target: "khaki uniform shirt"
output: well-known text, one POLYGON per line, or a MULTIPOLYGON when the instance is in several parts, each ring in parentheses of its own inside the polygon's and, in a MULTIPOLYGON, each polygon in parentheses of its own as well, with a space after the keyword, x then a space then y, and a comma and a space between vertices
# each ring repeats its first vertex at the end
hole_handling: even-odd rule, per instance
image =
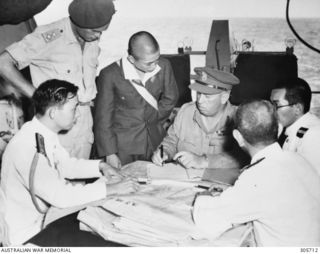
MULTIPOLYGON (((89 102, 95 98, 97 91, 95 81, 98 63, 98 56, 100 52, 98 41, 86 42, 83 51, 73 32, 71 26, 71 22, 69 18, 65 18, 50 24, 37 27, 34 32, 26 36, 20 41, 9 46, 6 50, 15 60, 18 68, 22 69, 28 65, 30 68, 33 86, 37 87, 43 82, 50 79, 56 79, 65 80, 75 85, 79 88, 78 95, 80 102, 89 102)), ((77 122, 69 132, 59 135, 60 141, 70 154, 75 157, 88 159, 90 154, 93 138, 92 126, 93 122, 89 105, 79 107, 80 112, 80 116, 77 122)))
POLYGON ((20 41, 9 46, 6 50, 15 60, 18 68, 22 69, 29 65, 33 84, 36 88, 43 82, 49 79, 57 79, 69 81, 79 87, 78 95, 81 102, 88 102, 95 98, 96 92, 95 80, 98 63, 98 56, 100 52, 98 41, 86 42, 83 51, 72 31, 70 18, 65 18, 50 24, 37 27, 34 32, 26 36, 20 41))
POLYGON ((297 152, 307 160, 317 171, 320 177, 320 119, 314 115, 310 113, 306 113, 289 127, 287 127, 285 134, 288 136, 283 145, 283 149, 289 151, 297 152), (301 132, 302 136, 298 133, 301 127, 309 129, 305 131, 305 133, 301 132))
POLYGON ((193 217, 195 222, 199 229, 203 231, 209 239, 215 239, 225 231, 234 225, 249 222, 253 222, 255 236, 258 246, 320 246, 320 179, 315 171, 307 161, 297 154, 281 150, 280 146, 275 143, 258 152, 252 159, 252 164, 263 158, 263 160, 244 171, 239 177, 234 186, 227 189, 219 196, 214 197, 210 196, 198 196, 194 206, 193 217))
MULTIPOLYGON (((191 103, 184 104, 178 113, 173 123, 168 130, 168 132, 162 143, 164 150, 169 156, 171 159, 177 152, 184 151, 188 151, 200 156, 207 155, 209 159, 209 166, 210 168, 211 160, 210 155, 215 155, 227 153, 232 150, 233 150, 236 145, 235 141, 232 136, 233 122, 233 117, 236 107, 232 105, 228 102, 220 119, 215 128, 209 132, 207 131, 202 122, 200 113, 197 108, 195 102, 189 102, 191 103)), ((221 168, 227 167, 227 165, 220 165, 221 168)))

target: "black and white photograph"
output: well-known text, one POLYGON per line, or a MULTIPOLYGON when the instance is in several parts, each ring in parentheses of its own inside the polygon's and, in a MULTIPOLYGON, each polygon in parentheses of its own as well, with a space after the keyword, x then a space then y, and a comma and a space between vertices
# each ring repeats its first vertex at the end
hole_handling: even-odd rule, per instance
POLYGON ((196 251, 226 253, 258 252, 320 253, 320 0, 19 0, 0 0, 0 252, 72 253, 137 252, 187 252, 196 251))

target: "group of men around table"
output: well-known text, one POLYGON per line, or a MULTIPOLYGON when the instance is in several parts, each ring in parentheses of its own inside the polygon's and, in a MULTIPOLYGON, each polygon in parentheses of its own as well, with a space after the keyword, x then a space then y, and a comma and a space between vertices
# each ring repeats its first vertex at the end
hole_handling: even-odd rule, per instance
POLYGON ((128 48, 128 55, 102 70, 95 85, 97 59, 99 52, 98 41, 103 31, 107 29, 115 10, 112 0, 74 0, 69 7, 70 17, 45 26, 41 26, 21 41, 13 44, 0 57, 0 74, 28 96, 32 96, 35 108, 35 117, 25 124, 8 145, 4 153, 1 171, 1 190, 4 195, 4 222, 8 231, 7 244, 15 245, 27 242, 59 246, 95 245, 118 246, 73 227, 71 222, 76 221, 76 214, 53 223, 42 231, 42 224, 45 216, 39 209, 46 211, 51 205, 62 208, 80 205, 114 195, 134 192, 139 189, 136 179, 124 177, 117 170, 124 164, 137 160, 150 160, 159 165, 166 161, 176 160, 186 168, 241 168, 245 162, 244 150, 251 156, 251 164, 242 169, 236 183, 218 196, 207 193, 196 196, 192 213, 195 224, 210 239, 216 238, 235 224, 253 222, 255 235, 258 246, 316 246, 320 244, 320 163, 317 155, 320 133, 320 120, 308 112, 310 108, 311 94, 309 85, 299 78, 285 82, 271 92, 271 102, 259 100, 244 103, 237 108, 229 103, 230 89, 240 81, 232 74, 208 68, 195 69, 199 77, 189 88, 197 92, 196 102, 184 104, 166 134, 163 125, 177 101, 178 91, 169 61, 161 59, 159 46, 155 38, 148 32, 139 32, 130 37, 128 48), (45 152, 39 158, 33 181, 29 180, 30 170, 36 149, 35 133, 41 134, 44 140, 45 152), (92 125, 94 130, 97 157, 107 160, 88 160, 93 140, 92 125), (32 85, 17 70, 30 65, 32 85), (69 179, 83 179, 99 178, 90 184, 70 184, 69 179), (284 127, 280 139, 285 135, 283 150, 278 143, 279 123, 284 127), (95 98, 95 111, 93 124, 90 107, 95 98), (43 242, 46 233, 51 242, 43 242))

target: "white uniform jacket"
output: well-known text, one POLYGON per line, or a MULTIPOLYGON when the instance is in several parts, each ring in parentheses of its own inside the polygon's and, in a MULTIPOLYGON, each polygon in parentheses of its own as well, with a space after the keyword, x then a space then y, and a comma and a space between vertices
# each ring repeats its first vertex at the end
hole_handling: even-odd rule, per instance
POLYGON ((36 150, 35 132, 39 133, 43 136, 48 159, 41 155, 35 172, 34 181, 35 195, 36 193, 38 203, 42 209, 46 208, 46 203, 60 208, 64 208, 83 204, 97 200, 102 199, 106 197, 106 184, 102 181, 84 185, 79 184, 73 185, 68 182, 65 178, 72 179, 78 179, 96 177, 100 177, 99 166, 99 160, 81 160, 69 157, 69 153, 59 144, 58 135, 50 130, 35 118, 33 120, 24 124, 20 131, 17 133, 9 143, 4 153, 3 158, 1 176, 1 187, 4 193, 6 210, 5 217, 9 231, 9 240, 10 244, 21 244, 39 232, 41 228, 44 215, 38 212, 31 199, 29 184, 30 167, 36 150))
POLYGON ((290 151, 297 152, 307 160, 317 171, 320 177, 320 119, 314 115, 310 113, 306 113, 289 127, 287 127, 285 134, 288 136, 283 145, 283 149, 290 151))
POLYGON ((294 153, 282 151, 279 145, 275 143, 258 152, 252 159, 252 163, 264 158, 263 160, 244 171, 240 176, 233 187, 228 188, 219 196, 214 197, 210 196, 198 196, 194 205, 193 215, 196 225, 206 234, 209 239, 214 239, 232 226, 240 223, 253 222, 255 236, 258 246, 320 246, 320 179, 311 165, 300 156, 294 153))

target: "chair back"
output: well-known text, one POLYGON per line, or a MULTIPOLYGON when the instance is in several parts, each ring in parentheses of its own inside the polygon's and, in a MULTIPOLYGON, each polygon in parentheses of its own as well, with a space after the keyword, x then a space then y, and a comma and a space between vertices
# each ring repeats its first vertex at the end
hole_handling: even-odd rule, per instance
POLYGON ((190 55, 188 54, 168 54, 164 55, 160 55, 164 58, 168 59, 171 64, 178 88, 179 94, 179 98, 177 103, 174 107, 180 107, 185 103, 190 102, 192 99, 191 94, 191 90, 189 89, 190 81, 190 55))

